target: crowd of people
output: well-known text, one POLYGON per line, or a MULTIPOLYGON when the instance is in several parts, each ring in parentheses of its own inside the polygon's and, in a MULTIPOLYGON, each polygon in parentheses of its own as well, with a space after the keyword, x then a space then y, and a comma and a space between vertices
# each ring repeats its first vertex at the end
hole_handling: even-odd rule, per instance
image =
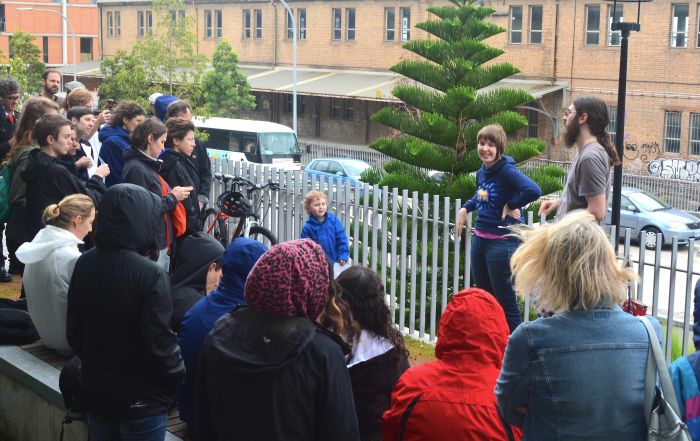
MULTIPOLYGON (((56 98, 55 71, 46 71, 42 96, 28 99, 18 114, 19 85, 12 79, 1 79, 0 152, 11 171, 9 202, 12 210, 5 229, 10 274, 22 274, 29 312, 44 345, 64 355, 75 356, 80 369, 79 405, 87 416, 91 440, 164 440, 169 410, 176 405, 193 438, 201 440, 518 440, 638 440, 646 438, 645 379, 649 339, 643 324, 620 308, 634 274, 620 267, 602 227, 610 167, 618 161, 607 134, 608 110, 602 100, 578 97, 564 114, 566 144, 579 147, 561 200, 542 202, 543 215, 558 209, 557 222, 533 229, 522 226, 523 206, 540 198, 540 187, 516 169, 506 153, 506 134, 499 125, 487 125, 477 135, 477 152, 483 164, 476 177, 477 190, 457 215, 457 233, 470 223, 468 213, 477 210, 471 256, 474 287, 454 294, 441 317, 434 361, 409 368, 409 353, 386 300, 384 281, 368 269, 349 264, 348 239, 341 223, 328 209, 326 194, 312 191, 303 204, 309 216, 299 239, 270 247, 245 237, 233 240, 227 248, 201 231, 199 211, 208 201, 213 176, 205 147, 195 136, 191 105, 170 95, 152 94, 148 111, 132 101, 123 101, 110 111, 93 111, 92 95, 83 88, 74 88, 60 104, 56 98), (516 295, 530 296, 549 316, 521 324, 516 295)), ((696 364, 692 358, 671 369, 679 389, 696 364)), ((700 395, 696 385, 678 394, 687 402, 700 395)), ((697 405, 686 404, 684 410, 698 426, 697 405)), ((0 264, 0 281, 11 278, 0 264)))

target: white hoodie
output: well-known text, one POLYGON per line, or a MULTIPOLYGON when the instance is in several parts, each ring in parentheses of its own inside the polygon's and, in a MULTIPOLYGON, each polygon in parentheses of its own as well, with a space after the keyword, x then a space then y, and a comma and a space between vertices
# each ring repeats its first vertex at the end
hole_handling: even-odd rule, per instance
POLYGON ((66 355, 73 354, 66 337, 67 293, 76 261, 81 254, 77 245, 84 243, 71 232, 54 226, 47 226, 38 232, 33 241, 22 244, 16 252, 17 259, 25 264, 23 282, 27 300, 28 311, 44 345, 66 355))

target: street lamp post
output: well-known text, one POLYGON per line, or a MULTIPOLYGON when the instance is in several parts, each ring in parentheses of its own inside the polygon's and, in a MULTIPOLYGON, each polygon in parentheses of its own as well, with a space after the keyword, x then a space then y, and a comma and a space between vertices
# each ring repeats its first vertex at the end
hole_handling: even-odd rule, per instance
POLYGON ((640 28, 639 19, 640 15, 641 3, 652 1, 650 0, 613 0, 613 18, 611 26, 611 31, 620 31, 621 35, 621 43, 618 89, 618 99, 615 144, 619 162, 614 168, 613 183, 613 193, 611 219, 611 225, 615 225, 614 242, 615 252, 617 253, 619 247, 620 231, 620 220, 621 198, 622 179, 623 169, 622 163, 624 156, 624 139, 625 117, 627 73, 628 47, 628 41, 631 31, 639 32, 640 28), (623 22, 623 16, 619 17, 620 21, 617 21, 617 2, 624 3, 636 3, 638 7, 637 10, 637 22, 623 22))
POLYGON ((40 8, 27 7, 23 8, 17 8, 16 11, 39 11, 43 12, 52 13, 61 16, 66 23, 70 26, 72 34, 73 52, 73 81, 77 82, 77 68, 76 45, 76 35, 75 30, 72 23, 67 16, 57 11, 46 9, 40 8))
POLYGON ((293 92, 293 113, 292 118, 293 130, 296 135, 297 131, 297 27, 294 15, 285 0, 279 0, 285 8, 291 20, 293 33, 293 68, 292 72, 293 92))

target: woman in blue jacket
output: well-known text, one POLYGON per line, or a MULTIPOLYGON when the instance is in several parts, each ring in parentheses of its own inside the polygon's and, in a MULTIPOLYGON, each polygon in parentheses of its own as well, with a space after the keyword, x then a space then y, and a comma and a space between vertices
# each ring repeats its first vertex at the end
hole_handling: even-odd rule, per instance
POLYGON ((477 189, 474 196, 464 204, 457 216, 457 231, 461 236, 462 228, 467 222, 467 213, 477 210, 476 226, 472 240, 471 257, 471 268, 476 286, 493 294, 503 308, 511 332, 521 323, 521 316, 511 282, 510 259, 519 244, 519 239, 507 235, 512 231, 504 227, 522 223, 520 208, 540 197, 541 191, 538 185, 518 170, 513 159, 503 155, 506 142, 506 133, 500 125, 489 125, 482 128, 477 135, 477 152, 483 164, 476 176, 477 189))
POLYGON ((145 112, 143 108, 135 102, 131 101, 123 101, 116 108, 112 114, 110 123, 102 127, 99 132, 98 138, 102 144, 99 155, 100 160, 104 163, 108 164, 110 169, 110 175, 106 178, 105 183, 108 188, 114 185, 122 182, 122 171, 125 163, 124 154, 131 144, 130 137, 131 132, 145 119, 145 112))

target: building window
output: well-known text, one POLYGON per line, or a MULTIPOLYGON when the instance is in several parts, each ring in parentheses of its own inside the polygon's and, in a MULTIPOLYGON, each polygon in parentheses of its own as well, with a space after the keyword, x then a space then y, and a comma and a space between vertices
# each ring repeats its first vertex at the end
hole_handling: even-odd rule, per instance
POLYGON ((606 130, 609 134, 612 142, 615 143, 616 132, 617 124, 617 107, 609 107, 609 123, 606 130))
POLYGON ((222 38, 223 34, 223 15, 221 10, 215 10, 214 13, 215 38, 222 38))
POLYGON ((673 111, 665 111, 664 124, 664 151, 670 153, 680 153, 681 125, 681 119, 682 113, 673 111))
POLYGON ((689 153, 692 155, 700 155, 700 113, 691 113, 690 116, 689 146, 689 153))
POLYGON ((543 6, 530 6, 530 25, 529 40, 530 44, 542 44, 543 17, 543 6))
POLYGON ((346 99, 345 101, 344 99, 344 111, 343 113, 344 119, 349 120, 353 120, 354 114, 353 100, 346 99))
MULTIPOLYGON (((698 48, 700 48, 700 19, 698 19, 697 22, 698 22, 697 27, 696 46, 698 48)), ((697 17, 700 17, 700 5, 698 5, 698 12, 697 17)))
POLYGON ((170 18, 172 22, 176 22, 176 21, 184 19, 186 14, 184 10, 171 10, 170 13, 170 18))
POLYGON ((43 59, 44 63, 48 64, 49 62, 49 42, 48 37, 44 36, 43 38, 42 36, 42 41, 43 59))
POLYGON ((142 38, 145 34, 145 20, 144 11, 138 11, 137 14, 137 36, 142 38))
POLYGON ((342 100, 337 98, 331 98, 331 118, 337 119, 342 117, 343 113, 342 106, 342 100))
POLYGON ((146 34, 151 35, 153 31, 153 20, 152 11, 148 10, 145 14, 146 20, 146 34))
POLYGON ((108 36, 114 36, 114 27, 113 14, 112 12, 108 12, 106 13, 107 17, 107 32, 108 36))
POLYGON ((244 9, 243 12, 243 38, 251 38, 251 13, 249 9, 244 9))
POLYGON ((332 15, 333 27, 332 36, 333 40, 340 40, 342 37, 342 10, 339 8, 332 8, 332 15))
POLYGON ((291 9, 291 14, 289 10, 285 12, 286 16, 286 38, 289 39, 293 39, 294 34, 293 17, 293 9, 291 9))
POLYGON ((586 5, 585 45, 599 45, 600 21, 600 5, 586 5))
POLYGON ((88 61, 93 59, 93 41, 92 37, 80 37, 80 61, 88 61))
POLYGON ((522 40, 522 17, 523 9, 520 5, 516 7, 511 7, 510 12, 510 44, 521 44, 522 40))
POLYGON ((618 4, 615 9, 612 5, 608 7, 608 29, 607 46, 620 46, 621 42, 621 31, 612 31, 612 24, 615 22, 620 22, 624 21, 623 12, 623 6, 618 4))
POLYGON ((262 37, 262 10, 260 9, 256 9, 254 10, 255 18, 255 38, 257 39, 261 39, 262 37))
POLYGON ((385 41, 394 41, 395 37, 395 8, 385 8, 385 41))
MULTIPOLYGON (((293 94, 284 94, 283 97, 283 105, 285 113, 292 114, 293 112, 293 94)), ((303 115, 305 111, 305 103, 304 96, 297 95, 297 115, 303 115)))
POLYGON ((205 30, 204 35, 205 38, 212 38, 213 32, 213 28, 212 11, 210 10, 205 10, 204 13, 205 30))
POLYGON ((400 8, 401 26, 401 41, 405 42, 410 40, 410 8, 400 8))
POLYGON ((306 8, 298 9, 298 28, 299 26, 298 39, 301 40, 306 40, 307 35, 306 12, 306 8))
POLYGON ((346 8, 346 36, 347 40, 355 40, 356 36, 356 21, 355 8, 346 8))
POLYGON ((115 32, 115 36, 120 36, 121 34, 121 27, 120 12, 116 11, 114 13, 115 32))
POLYGON ((683 48, 687 47, 688 28, 689 4, 676 4, 672 6, 672 25, 670 46, 674 48, 683 48))
POLYGON ((0 4, 0 32, 5 32, 5 6, 4 4, 0 4))
POLYGON ((526 115, 528 123, 527 128, 527 137, 532 138, 537 138, 538 136, 539 116, 539 112, 534 109, 527 109, 527 115, 526 115))

